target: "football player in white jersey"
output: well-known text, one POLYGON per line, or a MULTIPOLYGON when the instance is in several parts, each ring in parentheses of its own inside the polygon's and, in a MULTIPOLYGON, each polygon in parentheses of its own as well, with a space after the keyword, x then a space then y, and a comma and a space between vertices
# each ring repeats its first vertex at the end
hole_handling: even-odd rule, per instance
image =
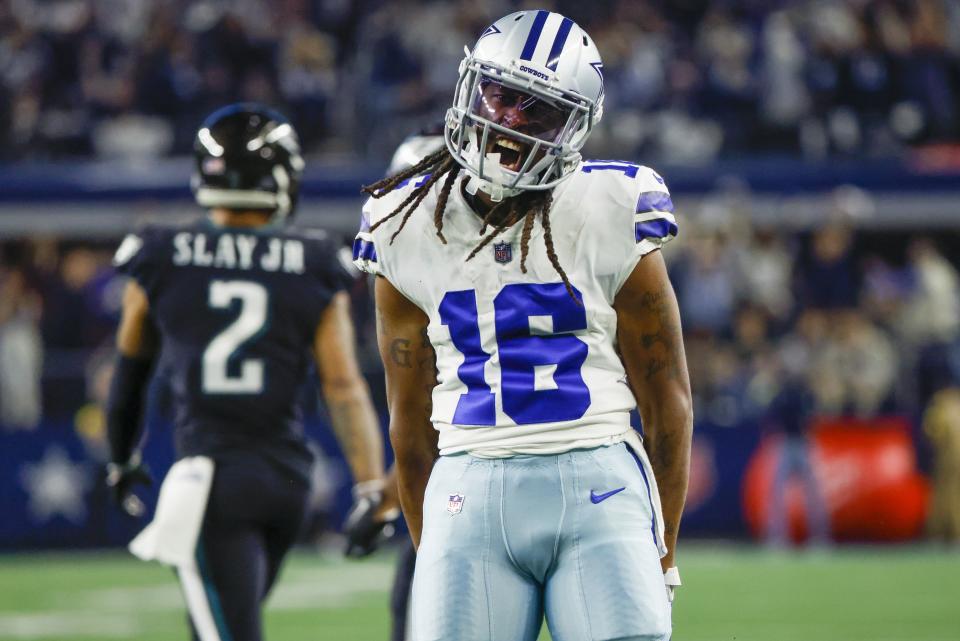
POLYGON ((386 371, 391 437, 396 453, 401 502, 418 553, 412 599, 412 640, 534 640, 545 616, 554 640, 670 638, 670 599, 679 579, 675 566, 677 533, 686 493, 692 425, 690 392, 676 300, 659 250, 678 230, 664 179, 648 168, 621 161, 582 161, 579 151, 603 112, 602 60, 589 35, 567 17, 546 11, 524 11, 505 16, 486 29, 464 59, 445 131, 446 146, 412 167, 370 186, 353 252, 357 266, 377 277, 378 340, 386 371), (646 441, 630 427, 629 412, 638 407, 646 441))

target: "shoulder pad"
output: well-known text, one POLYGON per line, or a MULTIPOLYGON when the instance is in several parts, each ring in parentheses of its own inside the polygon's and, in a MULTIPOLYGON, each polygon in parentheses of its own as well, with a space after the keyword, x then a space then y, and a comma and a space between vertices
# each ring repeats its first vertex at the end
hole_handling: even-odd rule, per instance
POLYGON ((136 233, 128 233, 123 239, 113 256, 112 263, 114 267, 120 268, 129 263, 142 249, 144 242, 142 237, 136 233))
POLYGON ((672 200, 664 179, 655 171, 648 167, 623 161, 607 160, 589 160, 583 162, 580 169, 582 173, 590 175, 591 188, 601 190, 604 198, 615 203, 616 209, 623 211, 628 210, 635 215, 637 242, 644 238, 674 236, 677 230, 672 200))
POLYGON ((164 239, 170 239, 173 229, 149 225, 127 235, 120 244, 113 257, 113 266, 120 273, 135 279, 150 295, 159 281, 167 263, 170 250, 169 245, 164 239))
MULTIPOLYGON (((373 231, 372 229, 380 221, 387 217, 411 195, 411 191, 422 185, 429 179, 430 174, 425 174, 402 182, 390 192, 379 198, 370 197, 363 205, 359 229, 353 245, 353 261, 355 266, 362 271, 375 275, 382 274, 382 256, 378 256, 378 241, 390 238, 402 221, 402 217, 396 216, 373 231)), ((439 189, 439 185, 434 185, 432 189, 439 189)), ((385 246, 390 244, 384 241, 385 246)))
POLYGON ((113 266, 122 271, 123 267, 133 262, 142 262, 150 259, 152 254, 156 252, 158 245, 163 237, 171 234, 173 230, 156 225, 144 225, 125 236, 115 252, 113 259, 113 266))
POLYGON ((378 197, 370 196, 364 205, 363 210, 368 213, 370 224, 374 224, 379 220, 388 215, 409 196, 411 191, 424 184, 429 179, 430 173, 408 179, 399 184, 387 194, 378 197))

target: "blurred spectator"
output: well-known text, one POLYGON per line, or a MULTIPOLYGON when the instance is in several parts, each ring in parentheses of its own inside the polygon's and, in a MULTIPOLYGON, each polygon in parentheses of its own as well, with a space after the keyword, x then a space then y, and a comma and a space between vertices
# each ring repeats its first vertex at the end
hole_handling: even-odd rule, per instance
POLYGON ((793 327, 780 339, 776 352, 776 357, 768 369, 763 372, 765 379, 764 383, 768 388, 767 397, 771 401, 779 390, 784 372, 793 378, 806 377, 810 388, 815 387, 818 374, 817 358, 823 352, 828 340, 829 320, 825 312, 817 309, 806 309, 801 311, 793 327))
POLYGON ((758 80, 761 99, 761 115, 767 129, 765 137, 787 148, 796 146, 799 142, 793 134, 811 108, 809 90, 804 80, 805 50, 796 26, 786 11, 772 12, 762 29, 764 55, 758 80))
POLYGON ((960 333, 960 278, 955 267, 943 256, 929 240, 921 239, 912 242, 908 249, 908 271, 912 286, 906 296, 896 318, 895 327, 907 353, 912 355, 911 369, 916 386, 917 404, 925 406, 933 394, 942 388, 957 384, 960 380, 951 366, 951 356, 957 350, 960 333))
POLYGON ((780 232, 767 228, 761 228, 754 231, 752 242, 747 242, 737 256, 737 276, 741 286, 741 297, 746 301, 762 309, 773 318, 784 322, 793 309, 793 296, 790 285, 792 275, 793 257, 780 232))
POLYGON ((899 364, 899 357, 888 337, 859 310, 851 309, 829 315, 829 328, 810 365, 811 383, 817 402, 818 410, 825 414, 867 417, 878 415, 890 401, 899 364))
POLYGON ((923 418, 924 430, 934 446, 933 496, 928 517, 928 532, 931 537, 952 543, 960 543, 960 388, 952 387, 941 391, 936 394, 927 408, 923 418))
POLYGON ((304 144, 309 145, 319 142, 330 126, 328 113, 329 103, 336 97, 337 79, 335 60, 336 53, 334 40, 327 35, 306 25, 297 25, 288 32, 282 46, 281 55, 280 87, 290 104, 289 117, 299 124, 298 129, 304 144))
POLYGON ((725 144, 732 149, 744 149, 751 145, 750 135, 757 130, 752 127, 742 127, 740 123, 756 121, 758 105, 758 81, 754 74, 753 60, 756 42, 753 31, 745 21, 737 20, 729 9, 721 5, 712 7, 700 23, 696 46, 699 62, 704 72, 704 82, 700 97, 703 102, 703 107, 721 126, 725 134, 725 144))
POLYGON ((23 272, 17 268, 9 269, 0 269, 0 425, 8 429, 31 429, 40 421, 42 409, 40 380, 42 372, 43 348, 38 327, 39 311, 39 301, 35 293, 28 286, 23 272))
POLYGON ((896 325, 900 339, 913 346, 952 343, 960 334, 960 278, 955 267, 939 252, 934 244, 928 239, 917 239, 910 243, 908 249, 908 265, 912 285, 896 325))
POLYGON ((902 333, 896 326, 904 304, 910 292, 914 286, 912 272, 907 268, 893 265, 880 255, 872 254, 865 258, 861 301, 862 309, 868 313, 872 319, 894 332, 899 342, 904 340, 902 333))
POLYGON ((112 333, 116 320, 117 291, 110 267, 110 252, 87 244, 78 244, 64 247, 54 240, 47 239, 35 243, 32 249, 32 276, 37 281, 42 300, 42 312, 40 327, 44 345, 52 363, 46 370, 44 381, 46 402, 44 411, 49 415, 70 416, 86 398, 84 376, 89 350, 100 345, 112 333))
POLYGON ((785 380, 769 407, 765 419, 766 425, 780 433, 780 449, 772 484, 766 533, 768 544, 775 547, 784 547, 788 544, 789 528, 786 494, 788 482, 795 477, 801 482, 805 495, 805 512, 807 516, 810 544, 820 546, 826 545, 830 539, 830 524, 823 495, 811 462, 811 447, 808 433, 815 415, 816 403, 813 395, 803 378, 787 372, 782 372, 785 380))
POLYGON ((859 296, 859 285, 853 257, 852 244, 852 231, 845 223, 831 222, 813 232, 806 257, 796 265, 798 304, 805 308, 828 309, 854 308, 857 304, 859 296))
POLYGON ((708 230, 688 239, 681 258, 677 259, 674 269, 674 281, 685 326, 688 331, 720 334, 730 326, 737 293, 733 261, 723 234, 712 230, 708 230))

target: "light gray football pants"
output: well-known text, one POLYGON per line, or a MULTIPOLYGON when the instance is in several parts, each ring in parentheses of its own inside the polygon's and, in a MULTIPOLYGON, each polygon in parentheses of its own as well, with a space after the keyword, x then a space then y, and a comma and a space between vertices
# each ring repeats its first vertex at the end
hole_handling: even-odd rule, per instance
POLYGON ((434 467, 425 493, 423 534, 418 553, 413 586, 411 641, 535 641, 545 614, 554 641, 669 640, 671 620, 654 532, 654 514, 644 471, 625 444, 551 455, 482 459, 463 454, 441 457, 434 467))

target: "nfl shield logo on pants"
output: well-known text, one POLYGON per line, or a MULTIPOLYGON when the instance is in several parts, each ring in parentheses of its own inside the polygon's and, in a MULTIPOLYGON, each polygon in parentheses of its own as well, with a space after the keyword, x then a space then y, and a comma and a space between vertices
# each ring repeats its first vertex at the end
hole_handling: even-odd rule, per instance
POLYGON ((462 511, 464 496, 458 493, 448 495, 447 511, 452 515, 458 514, 462 511))
POLYGON ((502 242, 494 244, 495 261, 502 264, 509 263, 512 259, 512 246, 510 243, 502 242))

